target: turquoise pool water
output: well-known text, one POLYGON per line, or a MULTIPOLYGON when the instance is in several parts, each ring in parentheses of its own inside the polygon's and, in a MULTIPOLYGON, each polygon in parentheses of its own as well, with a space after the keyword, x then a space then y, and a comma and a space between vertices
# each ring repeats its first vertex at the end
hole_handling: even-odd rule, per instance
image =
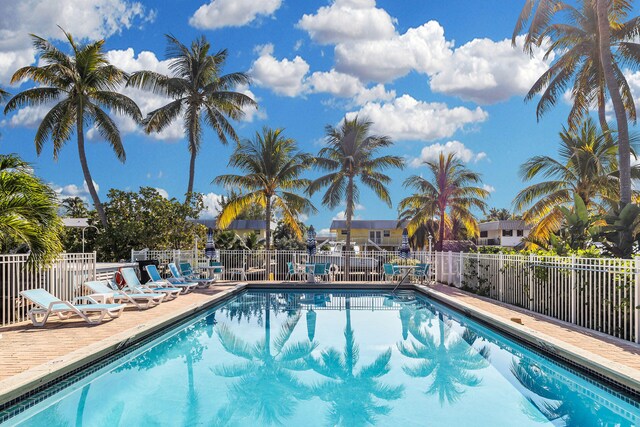
POLYGON ((240 295, 221 306, 204 313, 55 394, 6 422, 23 426, 249 426, 272 425, 299 426, 551 426, 637 426, 639 407, 594 383, 457 313, 410 291, 394 295, 371 292, 329 292, 325 293, 252 291, 240 295))

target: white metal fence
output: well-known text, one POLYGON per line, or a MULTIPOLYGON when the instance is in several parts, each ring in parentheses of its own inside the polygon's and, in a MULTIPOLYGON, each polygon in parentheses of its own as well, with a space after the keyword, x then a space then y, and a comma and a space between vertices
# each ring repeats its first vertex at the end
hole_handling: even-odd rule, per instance
POLYGON ((0 326, 8 325, 22 321, 26 319, 26 314, 29 308, 20 297, 19 292, 29 289, 43 288, 63 300, 71 300, 84 292, 82 285, 85 281, 92 280, 96 274, 96 253, 72 254, 63 253, 58 256, 55 261, 45 267, 34 267, 27 264, 28 254, 0 254, 0 326))

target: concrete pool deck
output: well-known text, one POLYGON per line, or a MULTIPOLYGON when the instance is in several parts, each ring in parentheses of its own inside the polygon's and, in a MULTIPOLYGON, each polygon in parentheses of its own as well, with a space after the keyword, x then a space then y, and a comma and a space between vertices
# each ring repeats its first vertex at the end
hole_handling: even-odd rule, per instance
MULTIPOLYGON (((115 351, 122 346, 139 340, 247 288, 310 289, 319 290, 336 288, 345 289, 389 289, 391 285, 378 282, 356 284, 335 282, 321 285, 296 284, 277 282, 248 284, 243 282, 220 285, 188 294, 149 310, 140 311, 129 307, 121 317, 96 326, 90 326, 79 320, 52 320, 43 328, 36 328, 27 322, 0 329, 0 406, 115 351)), ((541 315, 474 295, 449 286, 436 284, 431 286, 404 285, 402 289, 416 289, 520 339, 545 349, 615 382, 640 395, 640 345, 618 339, 541 315), (511 321, 514 316, 522 320, 522 325, 511 321)))

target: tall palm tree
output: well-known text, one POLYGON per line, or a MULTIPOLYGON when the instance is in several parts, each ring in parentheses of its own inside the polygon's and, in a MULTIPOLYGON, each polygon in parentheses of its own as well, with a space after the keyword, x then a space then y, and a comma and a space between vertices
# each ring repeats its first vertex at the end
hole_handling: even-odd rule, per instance
POLYGON ((245 73, 237 72, 222 75, 221 71, 227 58, 227 50, 221 50, 214 54, 210 53, 211 45, 203 35, 192 42, 190 48, 171 35, 166 35, 168 42, 167 57, 170 61, 171 77, 147 70, 133 73, 128 82, 129 86, 145 89, 168 97, 172 100, 167 104, 149 113, 144 122, 146 132, 161 132, 182 115, 184 131, 188 139, 188 149, 190 153, 189 179, 186 196, 188 200, 193 190, 195 167, 195 161, 201 147, 202 140, 203 124, 212 127, 222 144, 227 144, 227 137, 238 142, 238 137, 228 118, 236 120, 244 116, 243 107, 258 105, 248 96, 234 90, 239 85, 249 85, 250 79, 245 73))
POLYGON ((401 354, 410 358, 420 360, 420 363, 414 366, 404 366, 403 370, 411 377, 426 378, 431 376, 431 382, 426 394, 437 394, 441 405, 446 401, 451 404, 455 402, 465 392, 463 387, 477 387, 482 379, 469 372, 488 367, 489 347, 483 346, 477 351, 473 346, 478 337, 466 328, 461 336, 450 337, 451 328, 445 327, 445 320, 440 312, 438 318, 439 337, 437 342, 429 331, 422 328, 420 323, 410 322, 409 331, 414 340, 410 343, 398 342, 397 347, 401 354))
POLYGON ((103 50, 104 40, 100 40, 84 46, 77 45, 71 35, 63 30, 74 54, 70 57, 56 48, 49 41, 32 34, 33 44, 40 55, 40 61, 43 65, 22 67, 13 74, 11 82, 16 83, 28 77, 40 86, 20 92, 9 100, 4 110, 5 114, 27 105, 35 106, 57 102, 44 117, 35 135, 36 152, 40 154, 44 144, 48 139, 52 140, 54 148, 53 153, 56 160, 60 150, 71 137, 75 128, 79 157, 85 181, 97 212, 103 226, 107 227, 107 218, 95 188, 87 162, 85 151, 84 130, 86 125, 93 124, 105 140, 110 144, 119 160, 125 162, 126 156, 119 130, 105 109, 129 116, 138 122, 142 118, 140 110, 133 100, 116 91, 125 83, 128 75, 109 63, 103 50))
MULTIPOLYGON (((523 219, 534 226, 530 234, 532 240, 546 241, 551 233, 559 229, 563 216, 557 206, 573 204, 574 192, 581 197, 588 209, 595 209, 602 212, 617 199, 619 194, 618 177, 617 147, 614 141, 607 138, 607 132, 600 132, 592 120, 587 118, 576 132, 565 128, 559 135, 561 144, 558 153, 558 158, 547 156, 535 156, 526 161, 520 168, 520 174, 524 181, 528 181, 541 177, 549 179, 524 188, 516 195, 513 204, 516 211, 524 211, 523 219)), ((631 171, 635 179, 640 178, 640 167, 634 166, 631 171)))
POLYGON ((223 229, 229 226, 234 219, 246 209, 254 205, 259 205, 265 209, 266 229, 266 250, 271 249, 271 224, 274 208, 280 212, 283 220, 294 232, 298 238, 302 238, 302 231, 298 222, 298 216, 302 213, 308 213, 316 211, 309 200, 297 194, 296 191, 306 189, 310 181, 299 177, 310 166, 310 156, 299 151, 296 143, 293 139, 284 137, 282 129, 272 129, 264 127, 262 133, 256 132, 253 140, 244 140, 236 147, 229 161, 229 166, 242 169, 243 175, 226 174, 215 178, 214 183, 231 188, 240 188, 247 193, 237 195, 226 204, 218 217, 218 227, 223 229))
POLYGON ((391 408, 381 402, 396 400, 402 397, 404 389, 403 385, 391 386, 382 383, 379 379, 390 372, 391 348, 380 354, 371 364, 357 368, 359 357, 359 348, 355 341, 355 336, 351 323, 350 297, 346 295, 345 300, 346 325, 344 333, 345 339, 345 349, 341 352, 334 348, 323 350, 319 358, 311 358, 309 362, 314 370, 330 380, 315 386, 315 393, 322 400, 330 403, 327 419, 329 425, 339 425, 354 426, 375 425, 377 416, 389 414, 391 408))
POLYGON ((623 203, 631 202, 630 149, 627 116, 636 121, 636 112, 631 92, 619 64, 636 66, 640 61, 640 46, 632 41, 640 29, 640 20, 634 18, 622 23, 632 9, 629 0, 580 0, 578 8, 558 0, 527 0, 517 21, 512 39, 515 46, 517 34, 529 23, 524 45, 524 51, 533 54, 533 46, 539 47, 549 39, 546 54, 547 58, 552 52, 562 52, 549 70, 542 75, 529 92, 526 99, 532 99, 538 93, 542 93, 538 106, 538 117, 557 102, 557 98, 563 94, 569 83, 573 79, 572 97, 573 105, 569 117, 569 124, 572 130, 588 113, 590 108, 597 106, 602 130, 608 130, 605 114, 606 97, 608 93, 614 107, 617 125, 619 143, 620 183, 620 198, 623 203))
POLYGON ((33 174, 31 166, 15 155, 0 155, 0 252, 6 253, 17 245, 26 244, 30 252, 30 261, 34 263, 45 262, 62 250, 60 235, 62 224, 56 212, 58 204, 57 197, 54 191, 33 174))
MULTIPOLYGON (((387 136, 369 134, 372 122, 355 117, 352 121, 345 119, 339 127, 326 126, 326 133, 327 146, 321 149, 314 161, 315 166, 319 169, 331 172, 318 178, 311 183, 308 189, 310 195, 314 194, 322 188, 328 187, 321 202, 332 210, 342 203, 346 203, 345 215, 346 223, 346 248, 350 251, 351 243, 351 224, 354 213, 355 207, 359 200, 359 189, 356 183, 357 178, 365 186, 373 190, 377 197, 391 207, 391 199, 386 185, 391 182, 391 178, 382 171, 393 168, 404 169, 404 160, 400 156, 386 155, 376 157, 380 150, 393 146, 393 141, 387 136)), ((344 269, 349 272, 349 258, 347 255, 344 269)))
POLYGON ((86 217, 89 213, 89 212, 82 198, 76 196, 74 197, 68 197, 62 200, 61 206, 64 210, 66 216, 74 218, 79 218, 86 217))
POLYGON ((400 218, 409 220, 407 227, 411 235, 421 226, 429 223, 434 217, 438 217, 438 239, 436 243, 436 249, 441 251, 447 230, 451 230, 454 223, 454 217, 473 235, 478 235, 477 221, 470 209, 476 208, 484 212, 486 205, 483 199, 489 195, 489 191, 474 185, 482 182, 479 174, 470 170, 452 153, 447 154, 441 153, 437 161, 428 161, 424 163, 432 174, 433 179, 429 180, 417 175, 410 176, 404 183, 404 187, 412 189, 417 193, 403 199, 399 204, 400 218))

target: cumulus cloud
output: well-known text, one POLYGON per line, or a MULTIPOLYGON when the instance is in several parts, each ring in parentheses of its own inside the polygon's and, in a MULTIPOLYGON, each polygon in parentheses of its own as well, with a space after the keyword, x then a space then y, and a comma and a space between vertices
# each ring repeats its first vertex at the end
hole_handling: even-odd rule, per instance
POLYGON ((491 193, 495 192, 496 188, 492 186, 487 184, 484 184, 483 187, 483 189, 490 193, 491 193))
POLYGON ((344 42, 358 40, 379 40, 392 37, 395 33, 394 20, 385 10, 375 7, 375 0, 336 0, 329 6, 322 7, 314 14, 304 14, 297 24, 298 27, 308 32, 310 37, 315 41, 323 44, 344 42))
MULTIPOLYGON (((59 200, 61 201, 66 198, 73 197, 78 197, 87 203, 91 202, 88 187, 85 180, 81 186, 74 184, 70 184, 62 186, 55 184, 50 184, 51 187, 57 195, 59 200)), ((98 194, 100 192, 100 188, 98 184, 93 180, 93 184, 98 194)))
POLYGON ((200 29, 214 29, 232 26, 233 27, 243 26, 252 22, 260 16, 270 16, 281 7, 282 0, 212 0, 210 3, 201 5, 189 20, 189 24, 194 27, 200 29))
POLYGON ((406 94, 390 102, 384 103, 367 103, 360 110, 347 113, 346 117, 349 121, 357 116, 364 117, 373 122, 373 132, 388 135, 397 140, 433 140, 450 137, 458 130, 463 129, 466 125, 483 122, 488 118, 488 113, 480 108, 470 109, 463 107, 448 108, 444 103, 432 103, 419 101, 406 94))
POLYGON ((144 8, 141 2, 125 0, 70 0, 63 2, 56 2, 45 0, 27 0, 25 1, 8 1, 0 2, 0 83, 7 84, 11 75, 16 69, 33 63, 35 58, 29 33, 35 32, 40 36, 50 39, 61 40, 65 38, 58 26, 59 25, 78 39, 98 39, 108 37, 138 23, 153 20, 156 12, 144 8))
POLYGON ((168 199, 169 199, 169 195, 167 191, 165 189, 156 187, 155 189, 163 198, 168 199))
POLYGON ((409 164, 413 167, 418 167, 423 166, 424 163, 430 161, 436 161, 442 152, 445 156, 452 153, 461 160, 466 163, 473 162, 477 162, 487 157, 486 152, 480 152, 476 153, 465 146, 462 142, 453 140, 455 141, 449 141, 443 144, 438 143, 426 146, 421 150, 420 156, 411 160, 409 164))
POLYGON ((208 193, 203 195, 203 200, 205 208, 200 214, 200 219, 215 219, 220 212, 221 208, 221 204, 220 204, 222 197, 221 195, 214 193, 208 193))
MULTIPOLYGON (((252 106, 246 106, 243 108, 244 114, 242 121, 251 123, 255 120, 267 120, 267 115, 266 110, 260 106, 256 107, 252 106)), ((236 91, 245 95, 251 98, 259 104, 260 100, 247 86, 242 85, 237 87, 236 91)))

